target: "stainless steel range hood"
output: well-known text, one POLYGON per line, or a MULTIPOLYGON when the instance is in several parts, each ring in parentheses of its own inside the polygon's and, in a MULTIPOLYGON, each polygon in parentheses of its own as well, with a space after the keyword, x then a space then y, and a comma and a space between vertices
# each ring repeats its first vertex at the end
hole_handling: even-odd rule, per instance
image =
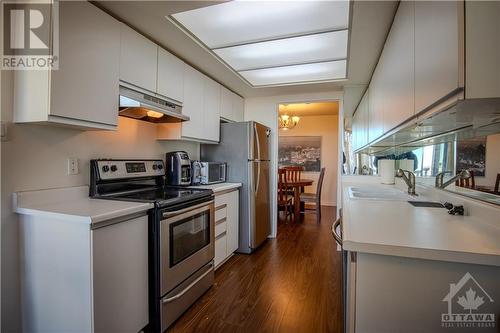
POLYGON ((122 116, 144 121, 155 123, 173 123, 185 121, 191 119, 187 116, 182 114, 182 108, 179 103, 155 96, 149 95, 129 88, 122 85, 120 85, 119 92, 119 115, 122 116))
POLYGON ((372 155, 384 155, 393 150, 406 151, 422 146, 447 142, 500 133, 500 98, 463 99, 456 96, 463 91, 457 90, 456 94, 451 94, 431 107, 403 123, 373 142, 357 150, 356 153, 364 153, 372 155))

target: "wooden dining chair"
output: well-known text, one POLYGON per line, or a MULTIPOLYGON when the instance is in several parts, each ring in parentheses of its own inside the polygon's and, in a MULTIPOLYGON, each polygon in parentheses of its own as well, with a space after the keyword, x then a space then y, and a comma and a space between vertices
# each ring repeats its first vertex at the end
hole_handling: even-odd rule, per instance
POLYGON ((302 172, 304 171, 304 167, 300 166, 289 166, 282 168, 286 171, 286 175, 287 181, 297 181, 301 179, 302 172))
POLYGON ((460 178, 455 181, 455 185, 461 187, 473 189, 475 188, 475 184, 474 173, 471 169, 470 174, 470 178, 466 179, 462 179, 460 178))
MULTIPOLYGON (((300 166, 288 166, 283 168, 286 172, 286 177, 288 182, 295 182, 300 180, 302 176, 302 172, 306 169, 304 167, 300 166)), ((288 191, 290 195, 294 195, 294 189, 288 189, 288 191)), ((303 193, 303 188, 301 190, 303 193)))
MULTIPOLYGON (((317 185, 316 193, 301 193, 300 196, 300 201, 305 203, 304 204, 308 203, 312 203, 316 204, 314 209, 316 214, 316 219, 317 223, 320 223, 321 217, 321 198, 323 179, 324 181, 325 168, 322 168, 319 177, 317 185)), ((307 210, 312 210, 310 209, 304 208, 304 212, 307 210)))
POLYGON ((497 174, 495 185, 494 188, 494 193, 496 194, 500 194, 500 173, 497 174))
POLYGON ((280 212, 280 208, 285 211, 285 222, 288 216, 290 216, 290 220, 293 215, 292 202, 293 196, 289 194, 289 190, 287 182, 286 171, 285 169, 279 169, 278 172, 278 217, 280 212))

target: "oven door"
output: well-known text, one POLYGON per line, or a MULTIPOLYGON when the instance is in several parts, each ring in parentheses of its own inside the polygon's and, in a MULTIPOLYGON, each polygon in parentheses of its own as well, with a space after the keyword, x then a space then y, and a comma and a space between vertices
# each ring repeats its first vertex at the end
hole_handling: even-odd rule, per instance
POLYGON ((213 200, 175 211, 167 211, 162 213, 163 218, 160 223, 160 251, 161 297, 162 297, 189 277, 206 264, 213 260, 214 256, 214 204, 213 200))

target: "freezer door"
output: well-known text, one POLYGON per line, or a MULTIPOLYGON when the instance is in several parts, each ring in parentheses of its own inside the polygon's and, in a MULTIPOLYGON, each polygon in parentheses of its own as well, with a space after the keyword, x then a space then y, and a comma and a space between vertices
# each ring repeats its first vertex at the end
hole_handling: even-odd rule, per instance
POLYGON ((251 195, 253 215, 250 228, 251 234, 250 240, 251 248, 254 249, 258 247, 262 242, 266 240, 270 233, 270 197, 269 184, 270 186, 269 175, 270 170, 269 166, 269 162, 251 161, 252 168, 251 168, 253 175, 251 185, 251 195))
POLYGON ((253 129, 253 156, 252 160, 263 160, 270 161, 270 134, 271 132, 269 128, 261 124, 255 122, 251 122, 253 129))

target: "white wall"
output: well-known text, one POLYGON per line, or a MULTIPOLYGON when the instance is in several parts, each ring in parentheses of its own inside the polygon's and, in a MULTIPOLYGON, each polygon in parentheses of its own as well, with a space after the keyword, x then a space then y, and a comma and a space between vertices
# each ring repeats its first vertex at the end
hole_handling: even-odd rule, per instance
MULTIPOLYGON (((156 128, 154 124, 120 117, 118 131, 83 131, 61 127, 20 124, 10 124, 8 130, 8 141, 1 144, 1 272, 1 292, 2 332, 20 332, 19 276, 18 265, 19 256, 18 249, 18 218, 12 211, 12 193, 16 191, 83 185, 89 183, 89 160, 93 158, 155 158, 162 159, 165 152, 173 150, 186 150, 192 158, 199 158, 199 144, 191 142, 160 142, 156 140, 156 128), (68 157, 80 158, 80 175, 66 175, 68 157)), ((2 120, 12 119, 12 75, 2 71, 2 120)))
MULTIPOLYGON (((325 176, 322 189, 322 205, 335 206, 337 202, 337 186, 338 154, 338 115, 326 115, 324 116, 307 116, 301 117, 299 124, 294 128, 290 130, 279 130, 279 137, 286 136, 321 136, 321 160, 322 164, 321 167, 325 167, 325 176)), ((317 181, 319 177, 319 172, 304 172, 301 177, 314 180, 313 185, 305 188, 305 192, 313 193, 316 192, 317 181)))
MULTIPOLYGON (((278 127, 278 118, 277 106, 281 103, 291 103, 339 100, 339 113, 342 114, 343 106, 342 100, 343 96, 343 92, 337 91, 330 91, 328 92, 322 92, 306 94, 284 95, 249 98, 245 99, 245 120, 251 120, 259 122, 271 128, 272 129, 271 138, 272 145, 271 150, 272 161, 271 162, 271 198, 272 202, 276 202, 277 198, 277 177, 278 143, 278 137, 277 133, 278 127)), ((277 209, 276 205, 272 205, 271 215, 272 219, 272 237, 276 237, 277 227, 277 209)))

